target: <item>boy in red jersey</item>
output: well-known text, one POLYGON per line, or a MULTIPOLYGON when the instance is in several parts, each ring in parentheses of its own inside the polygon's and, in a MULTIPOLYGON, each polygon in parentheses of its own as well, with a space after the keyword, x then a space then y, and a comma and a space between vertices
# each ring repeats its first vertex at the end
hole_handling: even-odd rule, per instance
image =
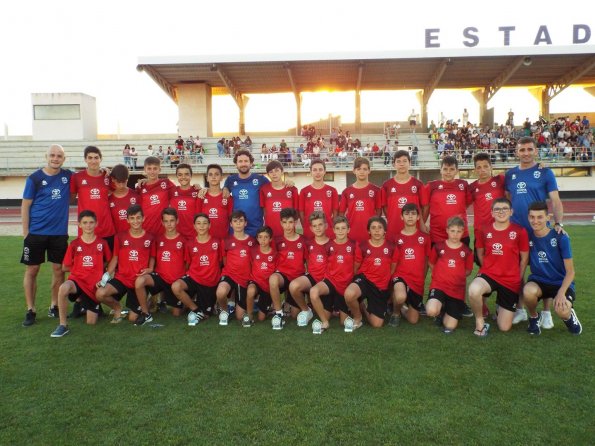
POLYGON ((471 204, 471 194, 466 180, 456 179, 458 172, 458 164, 456 158, 449 156, 442 158, 440 171, 442 178, 441 180, 430 181, 426 186, 429 199, 429 208, 422 209, 422 221, 427 222, 428 214, 430 217, 430 235, 432 244, 446 240, 447 236, 447 221, 454 216, 459 216, 465 223, 462 241, 469 247, 470 240, 467 225, 467 215, 466 210, 467 206, 471 204))
POLYGON ((207 318, 213 311, 215 305, 217 284, 221 275, 220 265, 224 255, 223 244, 220 239, 212 237, 209 233, 210 221, 207 214, 199 213, 194 217, 194 225, 197 236, 190 240, 186 240, 186 261, 189 265, 187 274, 172 284, 172 290, 177 299, 181 301, 190 311, 187 318, 188 326, 195 326, 201 321, 207 318), (197 296, 196 303, 191 297, 197 296))
POLYGON ((274 237, 284 234, 281 225, 279 215, 282 209, 287 208, 293 208, 297 209, 299 204, 299 194, 296 186, 288 187, 283 180, 283 165, 278 161, 275 160, 268 163, 266 167, 266 171, 271 183, 264 184, 260 189, 260 207, 262 207, 264 212, 264 224, 272 228, 274 237))
POLYGON ((319 319, 312 323, 313 334, 319 334, 329 328, 329 320, 333 312, 339 312, 341 325, 347 319, 349 312, 344 296, 345 291, 353 279, 354 274, 359 266, 355 261, 356 257, 361 256, 358 245, 353 241, 348 239, 349 223, 345 216, 336 216, 333 222, 334 239, 328 243, 327 267, 325 272, 324 279, 310 289, 310 302, 319 319))
POLYGON ((177 231, 178 215, 174 208, 167 208, 162 211, 162 223, 166 232, 156 237, 155 244, 155 267, 153 272, 139 276, 135 282, 135 288, 137 299, 141 308, 141 315, 135 320, 135 325, 139 326, 152 321, 147 300, 147 289, 153 297, 163 292, 163 302, 172 307, 172 314, 180 317, 183 307, 182 303, 172 294, 171 284, 185 275, 185 244, 186 238, 177 231))
POLYGON ((193 187, 191 183, 193 173, 190 164, 179 164, 176 168, 176 175, 179 185, 174 187, 169 203, 169 206, 177 211, 178 221, 177 230, 184 238, 193 238, 195 235, 193 220, 194 216, 197 212, 197 201, 198 191, 193 187))
MULTIPOLYGON (((393 163, 396 172, 394 177, 385 181, 381 188, 381 193, 383 210, 387 220, 387 239, 393 242, 398 238, 404 225, 404 221, 402 217, 402 210, 403 206, 409 203, 415 204, 420 209, 427 209, 428 203, 427 190, 421 181, 410 175, 409 171, 411 160, 408 150, 398 150, 393 157, 393 163)), ((425 225, 418 219, 417 225, 422 231, 426 232, 425 225)))
MULTIPOLYGON (((77 196, 78 200, 78 212, 85 210, 90 210, 94 212, 97 217, 97 225, 94 233, 99 237, 106 239, 111 249, 113 248, 115 230, 110 211, 108 197, 110 190, 110 178, 101 168, 102 153, 96 146, 87 146, 84 150, 84 159, 87 166, 85 170, 74 173, 70 183, 70 189, 72 196, 77 196)), ((83 234, 80 228, 78 234, 83 234)))
MULTIPOLYGON (((326 172, 324 161, 317 159, 310 164, 310 170, 313 183, 301 189, 299 199, 299 212, 301 222, 306 222, 309 215, 316 211, 321 211, 325 214, 327 222, 331 222, 337 214, 339 206, 339 198, 337 190, 332 186, 325 184, 324 179, 326 172)), ((307 238, 313 238, 314 236, 308 225, 303 224, 303 235, 307 238)), ((333 232, 333 228, 327 227, 327 236, 330 238, 334 237, 333 232)))
POLYGON ((307 259, 308 272, 291 281, 289 285, 289 296, 293 301, 293 306, 299 307, 300 311, 297 316, 297 325, 301 327, 306 327, 314 315, 306 303, 304 295, 317 283, 323 280, 326 269, 327 246, 330 239, 326 236, 327 224, 325 214, 321 211, 315 211, 308 218, 311 231, 314 235, 314 239, 306 239, 307 259))
POLYGON ((233 198, 230 196, 224 199, 221 182, 223 171, 220 165, 216 164, 210 164, 207 168, 206 174, 207 188, 203 197, 199 197, 197 203, 197 212, 207 214, 210 220, 210 234, 215 238, 224 239, 229 233, 230 228, 229 223, 231 214, 233 210, 233 198))
POLYGON ((235 295, 235 301, 237 310, 236 314, 237 320, 241 320, 246 309, 246 295, 248 283, 250 279, 250 251, 256 244, 254 239, 245 232, 247 225, 247 221, 245 213, 240 210, 236 210, 231 215, 231 219, 230 226, 234 232, 223 240, 225 253, 223 260, 224 265, 220 279, 216 290, 217 302, 220 309, 219 318, 219 325, 225 326, 228 325, 229 314, 228 309, 228 299, 232 293, 235 295))
POLYGON ((385 220, 381 217, 376 216, 369 219, 367 227, 370 237, 367 241, 359 243, 359 249, 356 253, 355 262, 359 264, 357 273, 345 291, 345 300, 352 316, 344 320, 345 332, 352 332, 362 326, 362 312, 360 308, 360 303, 367 299, 367 307, 364 311, 368 321, 372 327, 379 328, 383 326, 389 297, 389 287, 390 279, 394 272, 396 266, 393 260, 394 248, 393 244, 385 239, 387 225, 385 220))
POLYGON ((339 205, 339 215, 346 215, 350 224, 350 228, 349 237, 356 242, 367 242, 368 238, 367 226, 370 218, 376 216, 380 216, 382 206, 380 188, 369 182, 370 167, 370 163, 368 159, 363 157, 357 157, 354 162, 353 172, 356 178, 356 182, 343 190, 339 205))
MULTIPOLYGON (((278 256, 277 270, 270 277, 269 282, 271 299, 275 314, 272 321, 272 328, 275 330, 280 330, 284 327, 285 321, 285 317, 282 309, 281 294, 287 290, 291 281, 305 273, 305 267, 304 265, 307 254, 305 239, 302 235, 296 233, 296 226, 298 219, 298 214, 296 210, 292 208, 285 208, 280 212, 281 225, 283 229, 283 235, 275 239, 276 249, 278 256)), ((286 293, 286 301, 291 307, 291 313, 293 317, 297 317, 299 308, 288 293, 286 293)))
POLYGON ((127 218, 127 210, 130 206, 140 203, 140 198, 135 190, 128 187, 129 170, 124 164, 116 164, 110 172, 110 176, 114 189, 112 193, 109 197, 109 205, 116 234, 130 229, 127 218))
POLYGON ((456 216, 450 218, 447 222, 446 229, 447 239, 434 244, 430 252, 429 265, 432 270, 429 299, 426 304, 427 316, 441 318, 443 326, 442 331, 446 334, 451 334, 456 328, 466 309, 465 300, 466 277, 470 274, 473 268, 473 255, 468 246, 461 241, 465 230, 465 221, 460 217, 456 216))
POLYGON ((127 293, 127 306, 130 310, 129 319, 134 322, 141 313, 134 286, 137 276, 152 273, 155 261, 155 255, 154 236, 144 230, 143 225, 143 212, 140 205, 132 205, 127 210, 127 216, 130 227, 129 231, 117 234, 114 241, 114 254, 106 270, 112 278, 104 286, 97 289, 96 296, 97 300, 107 305, 114 310, 113 323, 118 323, 122 320, 120 299, 127 293))
POLYGON ((161 212, 168 206, 174 190, 175 186, 168 178, 159 178, 161 168, 160 161, 157 157, 149 156, 144 160, 144 174, 146 177, 146 182, 137 186, 137 190, 141 199, 141 206, 145 215, 144 229, 155 236, 164 232, 163 226, 161 222, 161 212))
POLYGON ((497 296, 498 314, 497 318, 498 328, 502 331, 507 331, 511 329, 525 272, 529 259, 529 245, 528 234, 524 228, 511 222, 512 210, 511 202, 506 198, 500 198, 493 200, 492 211, 494 222, 476 230, 476 243, 478 259, 481 265, 477 276, 471 283, 469 287, 469 299, 476 321, 475 336, 484 337, 488 335, 489 325, 485 323, 482 312, 483 296, 496 292, 497 296))
POLYGON ((388 325, 395 327, 399 326, 402 312, 412 325, 418 322, 423 302, 424 285, 428 267, 427 260, 430 254, 430 236, 417 228, 420 215, 419 209, 415 203, 406 203, 401 210, 404 227, 397 236, 394 256, 394 260, 397 265, 392 282, 392 290, 393 312, 388 325), (402 308, 406 302, 407 309, 402 308))
POLYGON ((59 288, 58 292, 59 326, 52 332, 51 337, 61 337, 69 333, 67 318, 68 300, 80 302, 81 307, 86 310, 86 324, 95 324, 101 309, 99 302, 95 298, 96 285, 103 275, 105 262, 111 260, 111 252, 106 240, 97 237, 94 231, 96 226, 96 217, 93 211, 85 210, 78 215, 79 228, 83 231, 81 235, 70 243, 67 249, 62 268, 65 272, 70 271, 69 277, 59 288))
MULTIPOLYGON (((257 296, 259 297, 258 304, 258 319, 261 321, 265 320, 272 303, 270 294, 269 277, 275 272, 277 265, 277 255, 271 244, 273 238, 272 229, 266 225, 257 230, 256 236, 258 245, 252 248, 251 253, 251 275, 247 290, 246 305, 246 310, 242 317, 242 327, 251 327, 254 323, 252 316, 254 312, 254 303, 257 296)), ((235 311, 244 311, 239 308, 235 311)))

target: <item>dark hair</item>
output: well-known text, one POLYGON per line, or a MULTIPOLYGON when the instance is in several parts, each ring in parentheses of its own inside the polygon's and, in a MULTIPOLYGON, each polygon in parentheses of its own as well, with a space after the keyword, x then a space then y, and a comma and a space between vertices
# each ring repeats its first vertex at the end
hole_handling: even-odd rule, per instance
POLYGON ((278 168, 279 169, 282 171, 284 170, 283 167, 282 163, 277 160, 273 160, 268 163, 266 167, 266 172, 268 173, 273 170, 278 168))
POLYGON ((256 234, 256 236, 257 238, 260 233, 267 233, 271 239, 273 236, 273 232, 271 227, 266 225, 264 225, 257 229, 256 234))
POLYGON ((87 146, 84 150, 84 158, 86 158, 88 154, 93 153, 98 154, 101 160, 102 158, 102 154, 100 150, 100 149, 95 146, 87 146))
POLYGON ((321 164, 326 172, 326 165, 324 161, 322 159, 318 158, 314 160, 313 159, 310 165, 310 170, 312 170, 312 167, 317 164, 321 164))
POLYGON ((230 216, 230 222, 234 219, 244 218, 244 219, 247 223, 247 218, 245 212, 242 210, 236 210, 232 212, 230 216))
POLYGON ((517 142, 517 145, 532 143, 535 148, 536 146, 536 142, 534 138, 529 136, 522 136, 524 137, 520 137, 517 142))
POLYGON ((210 221, 208 215, 205 213, 202 212, 200 213, 195 214, 193 219, 193 223, 196 223, 196 221, 199 217, 203 217, 206 218, 210 225, 210 221))
POLYGON ((297 221, 299 217, 299 215, 296 209, 292 208, 283 208, 280 213, 280 218, 281 220, 289 218, 292 218, 297 221))
POLYGON ((414 211, 418 214, 420 214, 420 211, 418 206, 414 203, 408 203, 404 205, 401 212, 401 215, 403 215, 407 212, 411 212, 414 211))
POLYGON ((241 156, 247 156, 249 159, 251 164, 252 163, 254 162, 254 159, 250 151, 246 149, 239 149, 235 154, 233 159, 233 163, 235 164, 237 163, 237 159, 241 156))
POLYGON ((112 169, 110 173, 110 177, 115 180, 119 182, 123 182, 128 180, 129 175, 129 171, 127 167, 125 165, 121 164, 116 164, 112 169))
POLYGON ((402 150, 397 150, 393 157, 392 161, 394 165, 394 163, 397 159, 405 156, 410 161, 411 161, 411 157, 409 152, 408 150, 404 150, 400 149, 402 150))
POLYGON ((219 170, 222 175, 223 173, 223 171, 222 167, 218 164, 209 164, 207 167, 206 172, 207 174, 210 169, 215 169, 219 170))
POLYGON ((363 165, 367 165, 370 169, 370 160, 364 157, 356 157, 354 161, 353 169, 356 169, 363 165))
POLYGON ((453 156, 446 156, 441 160, 440 165, 440 167, 447 166, 453 166, 453 165, 457 168, 458 168, 458 164, 457 159, 453 156))
POLYGON ((83 218, 85 217, 89 217, 93 218, 94 221, 97 221, 97 217, 95 213, 93 211, 89 210, 84 210, 80 212, 78 216, 78 222, 80 223, 83 218))
POLYGON ((511 209, 512 207, 511 201, 508 198, 504 197, 500 197, 493 200, 491 207, 493 209, 495 205, 499 204, 507 204, 511 209))
POLYGON ((342 223, 346 223, 348 228, 350 227, 347 217, 346 217, 342 215, 338 215, 340 216, 336 216, 333 220, 333 227, 337 224, 342 223))
POLYGON ((160 166, 161 164, 159 158, 158 158, 154 156, 148 156, 144 161, 144 166, 151 165, 155 165, 160 166))
POLYGON ((491 166, 491 159, 489 154, 485 152, 478 152, 480 153, 476 153, 473 158, 474 165, 476 165, 478 161, 488 161, 488 162, 491 166))
POLYGON ((127 210, 127 216, 130 217, 131 215, 142 214, 140 215, 144 217, 144 213, 141 206, 138 204, 134 204, 130 206, 129 206, 127 210))
POLYGON ((387 228, 387 224, 385 219, 381 217, 377 216, 376 216, 369 218, 367 225, 367 230, 370 231, 371 225, 376 222, 377 222, 381 223, 383 227, 385 232, 386 232, 387 228))
POLYGON ((192 168, 189 164, 185 163, 180 163, 182 164, 178 164, 175 171, 176 173, 177 174, 180 169, 187 169, 189 170, 191 175, 193 174, 192 168))
POLYGON ((529 206, 528 210, 531 211, 545 211, 547 216, 548 212, 548 207, 546 202, 544 201, 535 201, 537 202, 532 202, 529 206))
POLYGON ((163 216, 167 215, 174 216, 176 220, 178 219, 178 215, 177 210, 171 207, 168 207, 162 210, 164 211, 161 212, 161 216, 163 219, 163 216))

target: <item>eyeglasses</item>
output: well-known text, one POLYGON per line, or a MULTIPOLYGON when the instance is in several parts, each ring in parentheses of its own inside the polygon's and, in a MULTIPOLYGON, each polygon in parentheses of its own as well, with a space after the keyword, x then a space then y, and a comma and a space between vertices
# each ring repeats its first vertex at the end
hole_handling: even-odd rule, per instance
POLYGON ((510 211, 510 208, 506 207, 495 207, 491 210, 495 213, 504 213, 510 211))

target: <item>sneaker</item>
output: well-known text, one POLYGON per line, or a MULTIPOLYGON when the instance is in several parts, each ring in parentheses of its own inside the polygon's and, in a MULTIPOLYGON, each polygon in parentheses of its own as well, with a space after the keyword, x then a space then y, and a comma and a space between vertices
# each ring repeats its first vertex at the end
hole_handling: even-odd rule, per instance
POLYGON ((28 312, 26 314, 25 319, 22 324, 25 328, 26 327, 33 325, 36 321, 36 313, 32 310, 28 310, 28 312))
POLYGON ((421 303, 418 309, 418 311, 421 316, 425 316, 427 315, 426 310, 425 304, 421 303))
POLYGON ((70 318, 74 319, 82 317, 86 312, 86 310, 82 307, 80 303, 75 301, 73 307, 72 311, 68 316, 68 318, 70 318))
POLYGON ((580 335, 582 332, 582 326, 576 315, 574 309, 571 309, 571 314, 570 318, 566 321, 564 321, 570 333, 574 335, 580 335))
POLYGON ((443 325, 443 315, 441 314, 440 316, 436 316, 434 319, 434 324, 437 326, 442 327, 443 325))
POLYGON ((532 335, 540 335, 541 333, 540 323, 540 318, 539 316, 537 317, 529 317, 529 322, 527 330, 528 333, 532 335))
POLYGON ((354 331, 354 322, 353 318, 349 317, 347 317, 344 322, 344 330, 346 333, 350 333, 354 331))
POLYGON ((163 314, 167 314, 168 312, 168 310, 167 305, 165 301, 160 301, 158 305, 158 311, 163 314))
POLYGON ((467 305, 465 305, 465 309, 462 314, 462 316, 467 317, 474 317, 474 314, 470 307, 467 305))
POLYGON ((306 310, 308 311, 300 311, 300 312, 297 316, 297 323, 298 327, 307 327, 310 321, 313 317, 313 313, 311 309, 306 310))
POLYGON ((54 305, 55 306, 50 306, 48 310, 48 317, 53 318, 58 318, 59 316, 59 314, 58 307, 54 305))
POLYGON ((312 322, 312 330, 313 334, 318 335, 322 334, 322 333, 325 329, 323 328, 322 323, 320 320, 317 319, 312 322))
POLYGON ((443 326, 442 331, 443 333, 447 335, 449 335, 453 333, 454 333, 454 329, 451 329, 444 327, 443 326))
POLYGON ((242 319, 242 327, 247 328, 248 328, 254 325, 254 320, 250 319, 249 315, 245 313, 242 319))
POLYGON ((272 320, 272 329, 275 330, 282 330, 284 326, 285 322, 285 318, 284 315, 276 313, 273 317, 272 320))
POLYGON ((190 311, 187 316, 188 327, 189 326, 195 326, 203 320, 205 316, 202 312, 198 311, 190 311))
POLYGON ((219 314, 219 325, 222 326, 227 326, 228 324, 229 317, 229 313, 226 311, 221 311, 219 314))
POLYGON ((552 329, 554 326, 552 316, 550 311, 542 311, 540 314, 541 318, 540 319, 540 324, 541 328, 546 329, 552 329))
POLYGON ((392 314, 389 321, 389 326, 394 327, 396 327, 395 328, 399 326, 401 321, 401 317, 395 314, 392 314))
POLYGON ((137 318, 135 322, 134 323, 135 326, 140 326, 144 325, 153 321, 153 317, 152 317, 151 313, 141 313, 137 318))
POLYGON ((517 309, 513 318, 512 324, 517 324, 522 321, 527 321, 528 317, 527 313, 525 309, 517 309))
POLYGON ((69 331, 68 327, 63 325, 59 325, 51 334, 50 336, 53 338, 63 337, 64 336, 69 333, 69 331))

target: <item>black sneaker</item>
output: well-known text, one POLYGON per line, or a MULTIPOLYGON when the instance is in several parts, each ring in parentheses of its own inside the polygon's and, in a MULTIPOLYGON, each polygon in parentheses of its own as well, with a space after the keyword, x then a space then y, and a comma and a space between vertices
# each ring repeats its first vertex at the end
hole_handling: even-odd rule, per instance
POLYGON ((541 331, 539 323, 539 317, 529 317, 529 322, 527 330, 529 334, 533 335, 537 335, 537 336, 541 334, 541 331))
POLYGON ((86 311, 81 305, 79 302, 75 302, 73 306, 73 310, 72 311, 68 316, 68 318, 70 318, 74 319, 82 317, 86 312, 86 311))
POLYGON ((424 303, 421 303, 418 309, 418 311, 421 316, 425 316, 427 315, 426 310, 424 303))
POLYGON ((168 310, 167 305, 165 301, 161 301, 158 305, 158 309, 160 313, 165 314, 169 313, 168 312, 168 310))
POLYGON ((582 325, 578 319, 574 310, 572 308, 570 318, 566 321, 564 321, 564 322, 568 329, 571 334, 576 335, 580 335, 582 332, 582 325))
POLYGON ((36 321, 36 313, 32 310, 28 310, 28 312, 26 314, 25 319, 22 324, 25 328, 26 327, 33 325, 36 321))
POLYGON ((474 313, 473 312, 468 305, 465 304, 465 309, 462 314, 465 317, 474 317, 474 313))
POLYGON ((135 322, 134 323, 135 326, 140 326, 144 325, 153 321, 153 316, 149 313, 141 313, 137 318, 135 322))
POLYGON ((59 316, 59 314, 58 307, 54 305, 55 306, 50 306, 48 310, 48 317, 53 318, 58 318, 59 316))

